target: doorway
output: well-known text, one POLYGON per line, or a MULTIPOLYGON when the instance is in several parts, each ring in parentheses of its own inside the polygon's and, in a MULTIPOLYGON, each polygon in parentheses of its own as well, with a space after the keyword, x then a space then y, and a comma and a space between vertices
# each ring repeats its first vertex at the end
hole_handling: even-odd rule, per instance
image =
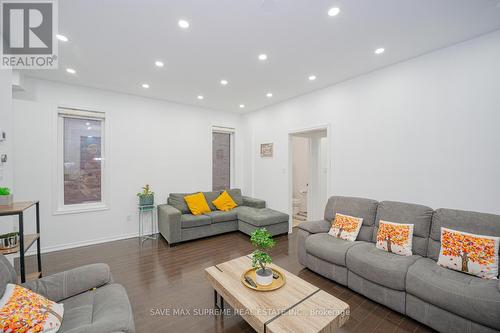
POLYGON ((304 222, 323 219, 324 209, 327 201, 329 168, 329 159, 328 126, 314 128, 294 131, 289 133, 289 139, 290 147, 289 151, 290 173, 290 214, 292 217, 292 228, 304 222))

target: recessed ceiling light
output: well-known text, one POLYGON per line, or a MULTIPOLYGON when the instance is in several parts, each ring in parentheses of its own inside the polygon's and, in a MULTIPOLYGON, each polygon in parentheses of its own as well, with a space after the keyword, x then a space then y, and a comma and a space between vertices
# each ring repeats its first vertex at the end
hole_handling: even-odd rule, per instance
POLYGON ((146 89, 150 88, 150 85, 147 83, 143 83, 142 86, 142 88, 146 89))
POLYGON ((245 108, 245 105, 244 104, 240 104, 239 107, 241 108, 245 108))
POLYGON ((333 7, 328 10, 328 15, 333 17, 334 16, 338 15, 340 11, 341 10, 337 7, 333 7))
POLYGON ((228 81, 224 79, 220 81, 220 84, 223 85, 227 85, 228 83, 228 81))
POLYGON ((383 48, 378 48, 373 52, 376 54, 381 54, 385 52, 385 49, 383 48))
POLYGON ((161 61, 155 61, 155 66, 160 67, 164 67, 164 63, 161 61))
POLYGON ((88 127, 87 130, 91 130, 92 128, 93 127, 88 127))
POLYGON ((76 70, 75 70, 71 68, 67 68, 66 71, 71 74, 76 74, 76 70))
POLYGON ((56 38, 61 41, 66 42, 69 40, 66 36, 59 34, 58 35, 57 33, 56 38))
POLYGON ((86 122, 86 126, 90 126, 90 123, 88 122, 86 122))
POLYGON ((311 75, 307 78, 311 81, 312 81, 316 80, 316 76, 315 75, 311 75))
POLYGON ((273 97, 273 94, 269 92, 270 93, 268 93, 265 95, 269 98, 273 97))
POLYGON ((203 95, 199 95, 196 97, 200 100, 203 100, 204 98, 204 96, 203 95))
POLYGON ((178 21, 179 28, 180 27, 184 29, 190 28, 189 27, 190 25, 188 21, 186 20, 181 19, 181 20, 178 21))
POLYGON ((265 54, 260 54, 258 57, 259 60, 263 61, 267 60, 267 55, 265 54))

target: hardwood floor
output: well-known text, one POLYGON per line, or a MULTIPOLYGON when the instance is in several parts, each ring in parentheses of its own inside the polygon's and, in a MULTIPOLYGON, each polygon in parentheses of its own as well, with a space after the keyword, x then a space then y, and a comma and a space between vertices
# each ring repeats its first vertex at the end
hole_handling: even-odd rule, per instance
MULTIPOLYGON (((88 263, 103 262, 109 264, 115 281, 125 286, 128 292, 134 313, 137 332, 184 332, 253 332, 252 328, 238 315, 198 315, 205 309, 213 310, 213 291, 205 278, 204 268, 250 253, 252 249, 247 236, 238 232, 193 241, 170 248, 162 237, 157 240, 144 242, 142 247, 138 238, 112 242, 45 254, 42 259, 44 276, 88 263)), ((351 306, 351 318, 338 332, 431 332, 432 330, 407 317, 403 316, 305 268, 297 262, 296 239, 296 232, 286 236, 276 237, 277 244, 271 252, 275 263, 346 302, 351 306)), ((29 268, 35 267, 35 258, 31 257, 26 259, 29 268)))

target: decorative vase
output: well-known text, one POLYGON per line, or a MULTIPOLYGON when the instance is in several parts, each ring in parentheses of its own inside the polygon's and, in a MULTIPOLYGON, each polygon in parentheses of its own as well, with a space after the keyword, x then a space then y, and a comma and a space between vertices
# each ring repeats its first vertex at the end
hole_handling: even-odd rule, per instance
POLYGON ((2 234, 3 238, 0 238, 0 249, 4 250, 13 248, 17 246, 19 242, 19 235, 18 233, 12 234, 3 235, 2 234))
POLYGON ((151 194, 147 195, 140 195, 139 198, 139 205, 142 206, 153 206, 154 204, 154 194, 151 194))
POLYGON ((10 195, 0 195, 0 205, 11 205, 13 202, 13 194, 8 194, 10 195))
POLYGON ((260 268, 256 270, 256 283, 260 285, 265 286, 270 285, 273 281, 273 273, 271 269, 267 268, 266 267, 265 271, 260 268))

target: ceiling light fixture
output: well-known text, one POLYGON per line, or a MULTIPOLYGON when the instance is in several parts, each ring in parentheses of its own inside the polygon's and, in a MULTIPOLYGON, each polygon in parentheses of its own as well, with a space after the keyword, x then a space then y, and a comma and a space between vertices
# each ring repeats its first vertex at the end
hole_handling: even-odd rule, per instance
POLYGON ((142 88, 146 89, 150 88, 150 85, 147 83, 143 83, 142 86, 142 88))
POLYGON ((316 80, 316 76, 315 75, 311 75, 308 77, 309 81, 313 81, 316 80))
POLYGON ((267 60, 267 55, 265 54, 260 54, 258 57, 258 58, 260 61, 264 61, 267 60))
POLYGON ((228 83, 228 81, 224 79, 220 81, 220 84, 223 85, 227 85, 228 83))
POLYGON ((87 130, 91 130, 92 128, 93 127, 88 127, 87 130))
POLYGON ((69 39, 65 36, 60 34, 58 34, 57 33, 56 38, 59 40, 63 42, 68 42, 69 39))
POLYGON ((244 104, 240 104, 239 107, 241 108, 245 108, 245 105, 244 104))
POLYGON ((189 27, 190 25, 188 21, 186 20, 181 19, 181 20, 178 21, 179 28, 180 27, 184 29, 190 28, 189 27))
POLYGON ((270 93, 268 93, 265 95, 269 98, 273 97, 273 94, 269 92, 270 93))
POLYGON ((337 7, 333 7, 328 10, 328 15, 332 17, 338 15, 340 13, 340 9, 337 7))
POLYGON ((158 60, 159 61, 155 61, 155 66, 159 67, 161 67, 159 68, 164 67, 164 63, 163 62, 158 60))
POLYGON ((67 72, 71 74, 76 74, 76 70, 75 70, 71 68, 67 68, 66 71, 67 72))
POLYGON ((198 94, 197 99, 202 100, 204 99, 204 96, 203 95, 199 95, 198 94))
POLYGON ((383 48, 378 48, 373 52, 376 54, 381 54, 385 52, 385 49, 383 48))

